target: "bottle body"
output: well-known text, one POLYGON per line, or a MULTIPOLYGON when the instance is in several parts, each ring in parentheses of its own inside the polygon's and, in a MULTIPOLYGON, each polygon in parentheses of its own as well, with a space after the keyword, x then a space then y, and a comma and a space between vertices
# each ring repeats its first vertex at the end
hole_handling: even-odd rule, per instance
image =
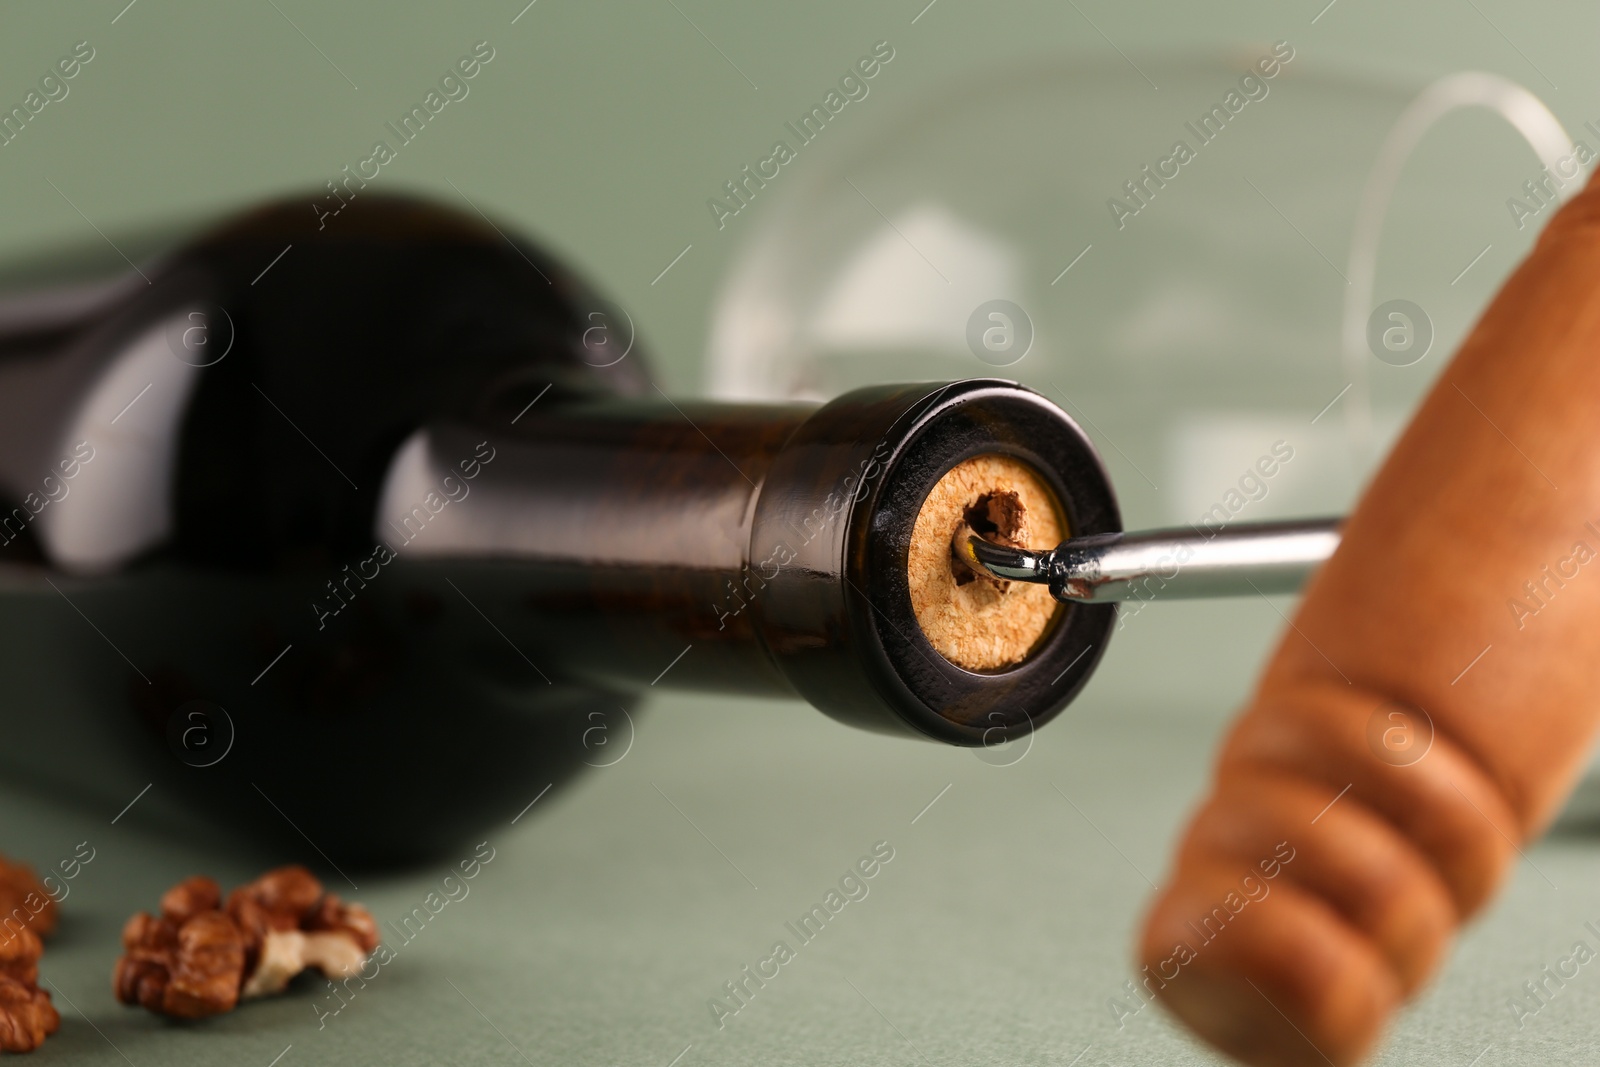
POLYGON ((376 506, 397 448, 417 427, 448 418, 469 426, 483 397, 527 384, 556 396, 641 393, 645 382, 639 353, 608 367, 582 344, 590 310, 606 307, 558 265, 473 219, 413 201, 369 199, 318 231, 313 214, 297 202, 265 208, 104 286, 67 286, 6 301, 0 326, 0 673, 12 688, 4 758, 11 773, 118 809, 142 791, 138 812, 297 845, 302 829, 334 863, 393 862, 455 846, 463 832, 511 817, 541 789, 582 769, 590 711, 632 709, 632 697, 565 678, 542 679, 465 604, 443 602, 403 581, 372 582, 335 617, 315 614, 347 567, 370 557, 376 506))

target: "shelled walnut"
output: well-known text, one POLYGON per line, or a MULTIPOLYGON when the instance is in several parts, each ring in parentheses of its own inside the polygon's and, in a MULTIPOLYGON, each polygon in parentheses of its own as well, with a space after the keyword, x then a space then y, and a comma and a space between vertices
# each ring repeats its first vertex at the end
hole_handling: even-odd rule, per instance
POLYGON ((57 920, 56 902, 29 867, 0 857, 0 1050, 15 1053, 32 1051, 59 1028, 60 1018, 47 993, 37 985, 38 965, 43 949, 40 937, 54 932, 57 920))
POLYGON ((376 923, 364 906, 343 903, 302 866, 284 866, 230 892, 224 906, 219 885, 209 877, 193 876, 163 894, 159 917, 142 912, 131 917, 123 931, 124 952, 114 971, 114 992, 123 1003, 140 1005, 157 1013, 184 1018, 199 1018, 232 1010, 240 1000, 282 992, 295 975, 312 966, 331 978, 343 978, 355 972, 380 942, 376 923))
POLYGON ((8 938, 0 937, 0 1050, 13 1053, 32 1051, 59 1028, 60 1018, 48 994, 37 986, 38 963, 43 950, 42 942, 32 929, 23 927, 8 938))

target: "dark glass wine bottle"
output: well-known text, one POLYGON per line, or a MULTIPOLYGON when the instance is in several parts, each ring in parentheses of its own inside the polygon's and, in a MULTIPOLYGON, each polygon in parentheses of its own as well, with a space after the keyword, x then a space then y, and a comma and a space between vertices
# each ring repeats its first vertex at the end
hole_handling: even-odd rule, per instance
POLYGON ((50 284, 0 300, 0 674, 8 687, 0 761, 11 775, 115 810, 138 795, 138 816, 209 824, 214 833, 312 840, 331 863, 389 863, 434 855, 515 814, 544 789, 605 758, 592 743, 653 685, 802 698, 844 722, 968 745, 996 743, 1044 723, 1076 694, 1103 651, 1114 608, 1066 606, 1022 663, 990 673, 962 669, 932 650, 912 614, 905 561, 913 522, 933 483, 960 460, 992 452, 1019 457, 1050 485, 1074 534, 1119 530, 1115 498, 1088 440, 1059 409, 1015 383, 987 380, 871 387, 821 406, 675 402, 654 387, 628 317, 535 247, 477 218, 416 200, 364 195, 330 218, 295 200, 256 210, 107 280, 68 281, 68 255, 15 268, 0 281, 50 284))

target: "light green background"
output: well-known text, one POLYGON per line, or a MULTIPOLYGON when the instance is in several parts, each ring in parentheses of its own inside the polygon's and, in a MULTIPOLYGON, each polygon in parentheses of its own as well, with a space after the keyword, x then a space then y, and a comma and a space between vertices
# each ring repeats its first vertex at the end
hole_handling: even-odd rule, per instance
MULTIPOLYGON (((166 840, 131 814, 76 808, 70 798, 0 793, 0 849, 45 868, 88 839, 98 854, 73 883, 62 931, 44 963, 66 1021, 38 1061, 152 1064, 446 1063, 683 1064, 1155 1064, 1207 1059, 1152 1009, 1117 1027, 1105 1005, 1124 979, 1136 916, 1205 773, 1207 756, 1281 621, 1261 601, 1152 608, 1118 638, 1091 690, 1012 767, 994 767, 965 752, 848 731, 801 706, 675 697, 654 701, 626 758, 487 835, 497 859, 353 1004, 318 1030, 315 983, 199 1027, 173 1026, 113 1002, 108 979, 121 919, 198 869, 236 883, 266 864, 217 840, 166 840), (879 839, 897 851, 870 889, 720 1032, 705 1004, 879 839)), ((1137 57, 1195 49, 1243 50, 1291 36, 1305 64, 1414 81, 1466 67, 1501 72, 1536 89, 1571 130, 1600 112, 1595 9, 1578 3, 1436 0, 1394 5, 1348 0, 1283 3, 934 3, 718 4, 703 0, 576 4, 566 0, 503 3, 315 5, 296 0, 113 3, 7 6, 0 18, 0 104, 10 107, 74 41, 89 39, 98 56, 0 157, 0 249, 17 252, 107 232, 213 211, 330 180, 478 39, 494 45, 497 58, 378 181, 476 205, 544 238, 636 314, 670 388, 699 389, 708 310, 717 284, 762 204, 718 234, 703 201, 874 40, 892 40, 898 57, 872 89, 887 114, 958 75, 1027 58, 1109 55, 1106 36, 1137 57), (694 248, 655 286, 650 282, 690 242, 694 248)), ((1600 978, 1585 971, 1521 1030, 1504 1003, 1600 917, 1594 842, 1564 835, 1537 846, 1489 917, 1466 936, 1437 988, 1401 1021, 1383 1063, 1592 1063, 1599 1036, 1600 978)), ((367 880, 350 893, 390 920, 418 904, 439 872, 367 880)), ((449 802, 450 782, 473 768, 445 767, 415 786, 449 802)))

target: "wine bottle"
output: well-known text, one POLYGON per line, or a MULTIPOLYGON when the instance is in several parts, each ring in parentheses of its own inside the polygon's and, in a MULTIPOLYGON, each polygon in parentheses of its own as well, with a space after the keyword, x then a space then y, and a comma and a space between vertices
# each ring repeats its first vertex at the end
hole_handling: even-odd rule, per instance
MULTIPOLYGON (((628 316, 531 243, 480 218, 414 199, 363 195, 333 217, 288 200, 248 213, 93 284, 60 278, 69 256, 33 265, 44 286, 0 300, 0 673, 9 689, 0 763, 14 776, 133 816, 315 846, 331 864, 390 863, 432 856, 517 813, 536 795, 607 757, 593 744, 595 729, 618 725, 652 686, 800 698, 845 723, 957 744, 998 744, 1045 723, 1078 692, 1105 648, 1115 605, 1051 605, 1012 634, 1010 660, 995 663, 982 625, 933 641, 917 583, 972 580, 946 567, 950 529, 938 551, 917 547, 919 520, 958 470, 1031 484, 1039 519, 1059 534, 1115 533, 1121 524, 1108 479, 1084 433, 1052 403, 1012 382, 983 380, 870 387, 821 405, 674 401, 654 386, 628 316)), ((1022 506, 1004 487, 958 504, 989 529, 1022 506)), ((1005 623, 1009 592, 980 589, 1005 623)))

